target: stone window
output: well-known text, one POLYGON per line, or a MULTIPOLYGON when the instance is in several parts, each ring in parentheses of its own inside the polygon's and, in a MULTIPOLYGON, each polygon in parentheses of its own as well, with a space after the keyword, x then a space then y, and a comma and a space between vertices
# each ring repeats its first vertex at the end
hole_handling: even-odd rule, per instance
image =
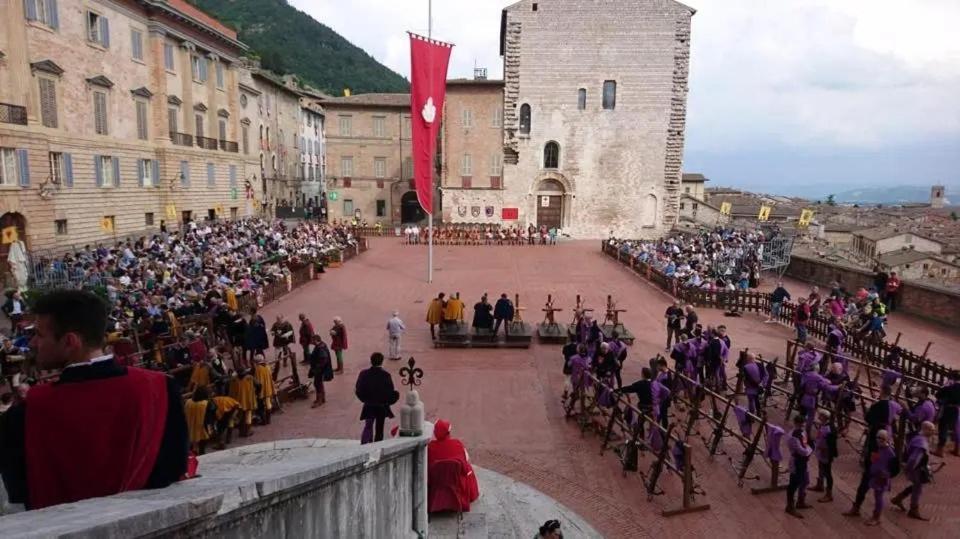
POLYGON ((379 198, 376 202, 376 217, 386 217, 386 201, 379 198))
POLYGON ((141 31, 136 29, 131 29, 131 45, 132 57, 134 60, 143 61, 143 35, 141 31))
POLYGON ((207 163, 206 167, 207 175, 207 184, 208 188, 212 188, 216 186, 215 179, 215 167, 213 163, 207 163))
POLYGON ((341 159, 341 177, 349 178, 353 176, 353 156, 342 156, 341 159))
POLYGON ((544 168, 550 169, 554 169, 558 168, 559 158, 559 144, 553 141, 546 143, 544 150, 544 168))
POLYGON ((497 128, 501 128, 503 123, 503 108, 499 105, 494 108, 492 119, 492 127, 497 128))
POLYGON ((490 161, 489 176, 500 176, 502 173, 502 152, 497 152, 491 155, 490 161))
POLYGON ((68 223, 66 219, 59 219, 55 221, 55 234, 59 236, 66 235, 68 234, 68 223))
POLYGON ((464 108, 462 111, 462 126, 465 128, 472 128, 473 124, 473 117, 472 110, 464 108))
POLYGON ((158 185, 159 167, 159 162, 151 159, 142 159, 138 161, 138 167, 139 183, 141 187, 155 187, 158 185))
POLYGON ((119 183, 119 163, 118 159, 111 156, 95 156, 95 171, 97 182, 97 186, 108 188, 117 187, 119 183))
POLYGON ((168 107, 168 128, 171 134, 178 133, 178 121, 179 109, 175 107, 168 107))
POLYGON ((218 130, 219 140, 223 141, 227 141, 227 127, 226 120, 220 119, 218 122, 218 130))
POLYGON ((135 107, 136 114, 137 136, 139 140, 148 140, 148 125, 147 102, 140 100, 135 100, 135 107))
POLYGON ((249 154, 249 128, 246 126, 241 126, 241 139, 243 152, 245 155, 249 154))
POLYGON ((529 104, 523 104, 520 108, 519 126, 519 130, 521 134, 529 134, 531 127, 531 109, 529 104))
POLYGON ((403 138, 407 139, 411 139, 411 117, 407 115, 402 117, 403 133, 403 138))
POLYGON ((93 91, 94 110, 95 130, 95 134, 108 135, 108 122, 107 99, 107 94, 103 91, 93 91))
POLYGON ((343 137, 348 137, 352 136, 352 116, 339 116, 339 135, 343 137))
POLYGON ((146 213, 145 214, 145 226, 149 227, 154 226, 154 213, 152 212, 148 212, 146 213))
POLYGON ((195 82, 202 83, 206 82, 208 74, 208 66, 207 59, 197 55, 193 55, 191 58, 192 64, 192 75, 195 82))
POLYGON ((373 116, 373 131, 374 137, 382 138, 386 136, 385 122, 386 118, 383 116, 373 116))
POLYGON ((65 176, 64 171, 64 155, 60 152, 49 152, 49 161, 51 182, 57 185, 64 185, 64 180, 65 176))
POLYGON ((110 47, 109 30, 109 22, 107 18, 93 11, 87 11, 86 15, 87 35, 88 41, 106 48, 110 47))
POLYGON ((54 29, 59 28, 58 12, 56 0, 24 0, 25 14, 27 20, 40 22, 54 29))
POLYGON ((343 204, 343 208, 344 216, 352 216, 354 212, 354 205, 352 199, 344 199, 343 204))
POLYGON ((616 81, 608 80, 603 82, 602 108, 606 110, 611 110, 615 109, 616 101, 616 81))
POLYGON ((586 89, 580 88, 577 92, 577 110, 586 110, 586 89))
POLYGON ((469 154, 464 154, 461 161, 461 176, 472 176, 472 156, 469 154))
POLYGON ((195 134, 198 138, 204 136, 204 116, 201 114, 195 114, 195 134))
POLYGON ((12 148, 0 148, 0 185, 12 186, 21 184, 20 177, 21 165, 19 161, 25 157, 25 152, 16 150, 12 148))
POLYGON ((223 63, 219 61, 215 63, 216 85, 217 88, 223 90, 225 86, 224 77, 224 68, 223 63))
POLYGON ((58 128, 58 119, 56 89, 55 81, 49 78, 43 77, 38 77, 41 110, 42 126, 53 128, 58 128))
POLYGON ((238 208, 236 207, 231 207, 230 210, 230 218, 235 221, 238 217, 238 208))
POLYGON ((374 160, 374 174, 376 178, 385 178, 386 172, 386 159, 382 157, 376 157, 374 160))
POLYGON ((403 162, 402 167, 402 173, 403 179, 408 179, 413 177, 413 165, 412 158, 406 157, 403 162))
POLYGON ((164 43, 164 59, 165 69, 171 72, 175 72, 175 63, 174 48, 173 44, 169 43, 164 43))
POLYGON ((679 205, 679 209, 682 210, 686 209, 685 208, 685 203, 681 202, 679 205))

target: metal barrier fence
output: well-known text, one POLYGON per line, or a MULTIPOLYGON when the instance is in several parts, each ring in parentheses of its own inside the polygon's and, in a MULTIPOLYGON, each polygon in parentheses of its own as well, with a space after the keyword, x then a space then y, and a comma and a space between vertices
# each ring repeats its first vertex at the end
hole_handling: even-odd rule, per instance
MULTIPOLYGON (((601 250, 606 254, 670 295, 688 304, 723 309, 734 309, 745 312, 769 313, 771 305, 770 294, 761 292, 740 290, 709 290, 685 286, 676 279, 667 275, 648 264, 638 260, 603 241, 601 250)), ((899 357, 905 373, 936 385, 945 384, 952 369, 926 357, 926 350, 922 355, 900 347, 899 357)), ((899 343, 880 340, 862 339, 851 333, 847 334, 843 347, 846 353, 875 366, 883 366, 885 359, 899 343)), ((829 333, 830 319, 814 313, 807 323, 808 334, 825 341, 829 333)), ((792 324, 796 307, 795 303, 783 302, 778 319, 781 323, 792 324)))

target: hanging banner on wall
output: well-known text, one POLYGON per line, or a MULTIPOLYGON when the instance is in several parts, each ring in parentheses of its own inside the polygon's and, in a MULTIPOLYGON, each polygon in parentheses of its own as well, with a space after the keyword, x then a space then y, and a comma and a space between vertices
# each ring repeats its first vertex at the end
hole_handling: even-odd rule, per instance
POLYGON ((502 208, 501 214, 503 220, 518 220, 518 208, 502 208))
POLYGON ((411 83, 410 87, 411 109, 412 153, 413 158, 415 183, 418 200, 423 210, 430 215, 433 211, 433 168, 437 137, 444 104, 448 64, 453 45, 441 42, 408 32, 410 41, 411 61, 411 83))

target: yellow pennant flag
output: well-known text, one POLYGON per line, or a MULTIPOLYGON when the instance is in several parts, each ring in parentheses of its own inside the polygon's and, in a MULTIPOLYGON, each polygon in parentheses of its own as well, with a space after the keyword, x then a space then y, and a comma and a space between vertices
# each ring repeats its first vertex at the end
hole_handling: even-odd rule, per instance
POLYGON ((772 209, 770 206, 762 205, 760 208, 758 215, 758 221, 768 221, 772 209))
POLYGON ((166 217, 171 220, 175 220, 177 216, 176 207, 172 204, 168 204, 165 209, 166 217))
POLYGON ((2 244, 11 244, 19 240, 18 233, 16 226, 10 226, 2 228, 2 244))
POLYGON ((810 209, 803 209, 798 222, 799 226, 808 226, 812 220, 814 216, 814 211, 810 209))
POLYGON ((217 204, 215 207, 215 212, 217 216, 221 216, 224 212, 224 208, 222 204, 217 204))
POLYGON ((731 213, 732 207, 732 203, 728 202, 723 202, 721 205, 720 209, 720 213, 724 215, 730 215, 731 213))
POLYGON ((101 220, 101 226, 102 230, 109 233, 114 231, 114 221, 112 217, 103 217, 101 220))
POLYGON ((351 96, 352 91, 348 88, 344 88, 343 93, 344 96, 347 97, 351 96))

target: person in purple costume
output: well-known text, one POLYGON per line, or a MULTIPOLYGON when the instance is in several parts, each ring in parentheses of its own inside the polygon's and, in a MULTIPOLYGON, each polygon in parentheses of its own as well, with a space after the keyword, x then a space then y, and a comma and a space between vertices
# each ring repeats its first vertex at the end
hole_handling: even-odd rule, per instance
POLYGON ((861 507, 868 490, 873 490, 875 502, 873 515, 864 523, 869 526, 879 525, 881 516, 884 506, 884 495, 889 488, 892 480, 899 472, 899 462, 894 451, 890 445, 890 433, 886 430, 880 430, 876 432, 873 449, 866 453, 862 463, 863 467, 862 476, 852 508, 842 515, 847 516, 859 516, 861 507))
POLYGON ((935 425, 930 421, 923 421, 920 426, 920 432, 910 440, 904 455, 906 476, 910 482, 908 486, 891 499, 891 503, 906 511, 908 517, 919 520, 930 520, 920 515, 919 504, 924 484, 929 483, 932 478, 928 465, 930 452, 929 447, 929 440, 935 433, 935 425), (910 508, 907 512, 902 503, 906 496, 910 496, 910 508))
POLYGON ((818 477, 816 486, 809 490, 825 494, 816 501, 822 503, 828 503, 833 501, 832 495, 833 485, 832 462, 838 456, 837 433, 830 420, 831 415, 829 411, 819 410, 817 414, 816 431, 814 443, 814 450, 818 463, 818 477))
POLYGON ((761 409, 760 400, 760 396, 764 387, 766 375, 766 371, 757 363, 755 354, 751 352, 747 352, 744 357, 743 372, 743 377, 745 392, 748 403, 748 410, 754 414, 759 414, 761 409))
POLYGON ((806 488, 809 482, 808 461, 814 449, 808 444, 807 436, 804 426, 804 417, 798 414, 794 419, 794 428, 787 440, 787 446, 789 454, 789 481, 787 491, 787 498, 786 513, 797 518, 804 518, 798 510, 813 507, 806 503, 806 488))

